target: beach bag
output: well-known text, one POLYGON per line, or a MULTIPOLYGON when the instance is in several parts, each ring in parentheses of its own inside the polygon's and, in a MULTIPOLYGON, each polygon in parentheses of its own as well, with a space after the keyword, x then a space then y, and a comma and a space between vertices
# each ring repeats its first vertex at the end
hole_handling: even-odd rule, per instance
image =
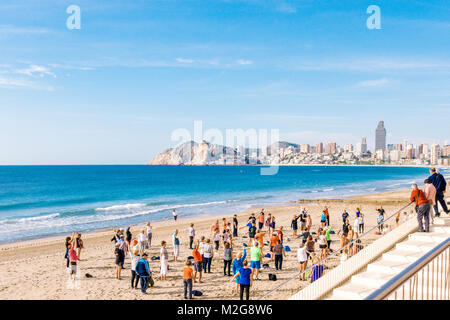
POLYGON ((242 236, 242 238, 249 238, 246 236, 242 236))
POLYGON ((160 260, 160 257, 158 256, 152 256, 151 259, 152 261, 159 260, 160 260))
POLYGON ((263 264, 263 268, 269 268, 269 264, 263 264))
POLYGON ((244 248, 245 247, 247 247, 249 246, 245 243, 243 243, 244 248))
POLYGON ((266 258, 270 258, 271 256, 268 252, 265 256, 266 258))
POLYGON ((308 279, 311 278, 311 269, 308 269, 305 273, 305 277, 308 279))
POLYGON ((188 256, 187 260, 194 260, 194 257, 192 256, 188 256))
POLYGON ((93 276, 91 274, 87 273, 85 275, 86 278, 93 278, 93 276))
POLYGON ((197 290, 193 290, 192 293, 194 296, 202 296, 203 295, 201 291, 197 290))
POLYGON ((149 280, 149 286, 152 287, 154 286, 154 281, 152 277, 150 275, 149 280))
POLYGON ((270 281, 276 281, 277 279, 276 275, 274 274, 269 274, 268 276, 270 281))
POLYGON ((290 252, 291 250, 289 246, 285 246, 284 249, 285 252, 290 252))

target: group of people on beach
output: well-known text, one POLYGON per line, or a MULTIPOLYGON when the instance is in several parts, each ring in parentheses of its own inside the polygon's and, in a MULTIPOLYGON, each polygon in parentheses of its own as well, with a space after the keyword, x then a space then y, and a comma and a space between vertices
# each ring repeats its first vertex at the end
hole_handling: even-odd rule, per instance
MULTIPOLYGON (((294 214, 291 221, 291 226, 293 242, 284 233, 283 226, 277 226, 275 216, 262 210, 257 214, 251 213, 245 225, 239 226, 238 218, 235 214, 230 222, 225 218, 213 222, 209 235, 197 237, 193 222, 183 235, 187 235, 189 242, 188 247, 191 253, 184 261, 184 266, 182 270, 184 292, 184 298, 191 299, 200 291, 192 289, 194 284, 203 282, 203 274, 210 273, 214 258, 222 255, 223 265, 223 276, 230 277, 230 281, 235 283, 232 294, 238 294, 241 299, 249 299, 250 291, 254 281, 261 281, 260 270, 269 268, 269 263, 273 263, 276 272, 283 270, 283 260, 291 250, 286 242, 294 243, 300 238, 297 251, 298 277, 302 282, 308 279, 315 281, 325 273, 323 260, 333 253, 331 235, 335 233, 340 242, 336 253, 342 263, 363 249, 360 237, 364 232, 364 215, 358 206, 352 218, 346 209, 342 214, 342 226, 336 234, 330 223, 330 213, 328 207, 323 208, 316 233, 312 230, 313 224, 312 218, 305 207, 301 207, 298 214, 294 214), (242 249, 238 250, 234 241, 239 235, 243 240, 242 249), (308 261, 311 261, 311 269, 307 270, 308 261)), ((131 289, 138 289, 138 284, 143 294, 154 283, 153 274, 148 260, 160 262, 159 281, 166 281, 169 268, 169 254, 167 241, 161 241, 159 255, 149 258, 147 251, 152 247, 152 227, 149 221, 141 231, 133 235, 130 227, 115 230, 111 240, 115 243, 114 253, 117 279, 121 279, 121 273, 124 268, 125 258, 129 256, 131 268, 131 289)), ((429 209, 434 206, 436 216, 440 216, 436 206, 439 201, 445 213, 449 213, 445 203, 441 201, 446 185, 445 178, 434 168, 430 168, 431 176, 425 180, 424 191, 413 184, 410 200, 416 203, 417 218, 419 223, 419 231, 429 232, 429 221, 433 219, 429 209), (425 220, 424 226, 421 220, 425 220)), ((72 277, 77 271, 77 263, 80 259, 83 243, 79 233, 66 238, 66 251, 67 267, 72 277)), ((377 234, 381 235, 392 230, 385 222, 385 211, 381 206, 377 211, 377 234)), ((177 228, 171 236, 173 263, 180 259, 180 232, 177 228)), ((172 217, 176 223, 178 214, 174 208, 172 217)), ((400 224, 400 212, 395 217, 396 225, 400 224)), ((412 216, 404 212, 404 221, 412 216)))

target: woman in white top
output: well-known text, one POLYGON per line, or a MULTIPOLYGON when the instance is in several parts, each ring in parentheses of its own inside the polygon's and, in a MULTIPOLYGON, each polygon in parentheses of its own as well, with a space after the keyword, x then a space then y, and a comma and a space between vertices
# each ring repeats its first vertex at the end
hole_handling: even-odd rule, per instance
POLYGON ((343 254, 341 256, 340 262, 342 263, 348 259, 348 248, 346 248, 343 250, 343 254))
POLYGON ((166 242, 164 241, 161 242, 160 258, 161 267, 160 270, 160 274, 161 280, 166 280, 166 276, 168 271, 168 251, 166 248, 166 242))
POLYGON ((137 274, 135 270, 137 264, 140 259, 139 252, 138 250, 130 250, 129 252, 131 264, 131 286, 132 290, 133 288, 137 289, 137 286, 140 278, 138 274, 137 274))
POLYGON ((353 229, 355 233, 359 233, 359 218, 355 218, 353 226, 353 229))
POLYGON ((138 235, 138 238, 139 252, 141 256, 144 251, 147 243, 147 238, 145 234, 145 230, 141 230, 143 231, 138 235))
POLYGON ((359 226, 358 231, 358 232, 360 235, 364 233, 364 214, 362 213, 360 213, 360 215, 358 219, 359 226))
POLYGON ((208 269, 208 273, 211 273, 210 268, 211 270, 211 264, 212 258, 214 254, 214 250, 213 246, 210 242, 210 239, 206 239, 206 243, 203 246, 203 255, 204 259, 203 264, 204 273, 206 273, 207 268, 208 269))
POLYGON ((326 257, 327 253, 327 240, 325 235, 325 231, 322 231, 318 238, 318 242, 320 250, 320 259, 322 259, 326 257))
POLYGON ((307 249, 305 245, 305 243, 301 243, 301 244, 297 252, 297 257, 299 264, 299 279, 301 280, 305 280, 305 273, 304 271, 306 270, 308 255, 306 254, 310 253, 307 249))
POLYGON ((174 220, 175 222, 177 219, 177 215, 178 217, 177 213, 178 212, 174 209, 173 208, 172 212, 174 220))

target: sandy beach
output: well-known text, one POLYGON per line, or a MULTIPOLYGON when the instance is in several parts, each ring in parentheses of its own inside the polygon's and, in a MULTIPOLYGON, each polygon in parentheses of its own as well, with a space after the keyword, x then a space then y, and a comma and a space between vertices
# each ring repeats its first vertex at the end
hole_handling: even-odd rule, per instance
MULTIPOLYGON (((211 237, 210 229, 214 221, 224 217, 231 222, 233 216, 213 216, 154 223, 152 247, 147 252, 150 256, 159 256, 161 240, 168 241, 169 261, 169 270, 167 281, 159 281, 159 261, 150 261, 150 268, 154 275, 155 285, 149 289, 147 295, 130 288, 130 261, 127 254, 121 280, 115 279, 114 244, 111 240, 114 230, 100 231, 83 235, 84 247, 79 265, 79 288, 71 288, 66 268, 64 240, 64 236, 32 241, 17 242, 0 246, 0 299, 6 300, 15 299, 133 299, 183 299, 182 267, 185 259, 193 253, 189 248, 188 228, 190 223, 195 223, 196 238, 202 236, 211 237), (179 262, 173 262, 171 234, 178 228, 181 242, 179 262), (93 278, 85 278, 86 273, 92 274, 93 278)), ((283 281, 297 275, 298 266, 295 253, 302 239, 293 239, 290 225, 293 214, 299 212, 300 207, 305 207, 312 218, 312 231, 317 231, 323 206, 328 206, 330 213, 330 224, 336 232, 342 227, 342 213, 345 208, 349 212, 351 225, 355 216, 355 208, 359 207, 365 216, 365 231, 376 225, 376 210, 381 204, 386 211, 386 218, 409 202, 409 190, 399 191, 366 195, 340 199, 322 199, 293 201, 282 206, 265 207, 266 214, 270 213, 276 217, 277 226, 284 226, 285 244, 292 248, 283 262, 283 270, 276 272, 278 281, 268 281, 268 274, 275 271, 273 262, 266 258, 262 263, 269 263, 270 269, 262 270, 260 277, 263 281, 255 282, 251 292, 251 299, 255 299, 278 285, 283 281)), ((231 277, 223 276, 223 246, 221 245, 218 255, 212 259, 212 273, 204 275, 202 284, 194 283, 194 290, 201 290, 204 294, 196 299, 239 299, 231 292, 236 284, 230 282, 231 277)), ((234 254, 242 251, 244 242, 249 240, 241 237, 247 233, 246 223, 251 212, 258 214, 261 208, 257 207, 238 213, 239 228, 239 237, 233 239, 234 254)), ((309 283, 295 279, 270 295, 268 299, 285 299, 309 283)), ((363 238, 363 245, 369 244, 380 236, 371 233, 363 238)), ((327 268, 332 268, 340 262, 335 258, 327 263, 327 268)), ((132 227, 133 237, 143 229, 142 225, 132 227)), ((332 235, 332 248, 336 249, 339 245, 336 235, 332 235)), ((265 245, 264 254, 270 249, 265 245)), ((268 242, 268 234, 264 239, 268 242)))

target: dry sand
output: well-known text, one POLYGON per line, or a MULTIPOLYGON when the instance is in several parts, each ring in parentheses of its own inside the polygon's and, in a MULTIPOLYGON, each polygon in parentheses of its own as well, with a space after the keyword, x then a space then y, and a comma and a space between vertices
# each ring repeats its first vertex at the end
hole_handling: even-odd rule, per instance
MULTIPOLYGON (((169 270, 167 281, 159 281, 159 261, 149 261, 155 280, 155 286, 148 289, 148 295, 144 295, 138 290, 130 289, 130 261, 127 255, 125 262, 125 268, 122 272, 122 280, 115 279, 114 242, 110 241, 113 235, 112 229, 83 235, 85 249, 81 253, 79 288, 71 289, 66 268, 64 237, 59 237, 0 245, 0 299, 160 299, 183 299, 182 269, 183 261, 193 253, 188 248, 189 242, 187 228, 192 221, 195 225, 196 236, 211 237, 210 228, 214 221, 223 217, 219 216, 180 219, 176 222, 168 221, 153 224, 153 236, 152 247, 148 250, 149 256, 159 256, 160 242, 165 239, 168 243, 169 256, 169 270), (172 251, 172 235, 175 229, 180 229, 180 262, 170 262, 173 258, 172 251), (85 278, 86 273, 92 274, 94 278, 85 278)), ((296 250, 301 240, 293 239, 290 224, 293 214, 298 212, 303 205, 311 215, 313 224, 312 231, 317 231, 320 221, 320 215, 325 205, 329 207, 331 224, 336 233, 342 226, 342 213, 345 208, 349 212, 352 225, 355 215, 355 208, 360 207, 365 216, 365 231, 376 225, 376 208, 382 205, 388 216, 409 202, 409 190, 402 191, 367 195, 344 199, 319 199, 294 202, 281 206, 264 208, 266 213, 270 213, 276 217, 277 226, 284 226, 285 245, 289 245, 292 250, 283 261, 283 270, 276 272, 278 281, 268 281, 268 274, 275 271, 273 262, 266 258, 262 263, 269 263, 270 269, 261 271, 261 281, 255 282, 251 292, 251 298, 255 299, 281 283, 297 274, 296 250)), ((214 257, 212 263, 212 273, 204 275, 202 284, 194 284, 194 290, 203 291, 203 296, 197 299, 239 299, 231 292, 236 284, 230 282, 231 277, 223 277, 223 248, 221 244, 218 256, 214 257)), ((296 279, 291 281, 268 297, 272 299, 285 299, 309 283, 296 279)), ((252 208, 238 214, 239 226, 244 226, 251 212, 259 213, 260 208, 252 208)), ((246 233, 246 229, 240 229, 238 238, 233 241, 235 254, 243 249, 242 243, 249 241, 240 237, 246 233)), ((379 237, 372 233, 363 238, 363 244, 366 245, 379 237)), ((327 268, 331 268, 338 264, 338 259, 334 258, 327 263, 327 268)), ((336 235, 332 235, 332 248, 336 249, 339 245, 336 235)), ((134 237, 144 225, 132 227, 134 237)), ((224 216, 230 222, 232 216, 224 216)), ((269 247, 264 247, 266 253, 269 247)))

